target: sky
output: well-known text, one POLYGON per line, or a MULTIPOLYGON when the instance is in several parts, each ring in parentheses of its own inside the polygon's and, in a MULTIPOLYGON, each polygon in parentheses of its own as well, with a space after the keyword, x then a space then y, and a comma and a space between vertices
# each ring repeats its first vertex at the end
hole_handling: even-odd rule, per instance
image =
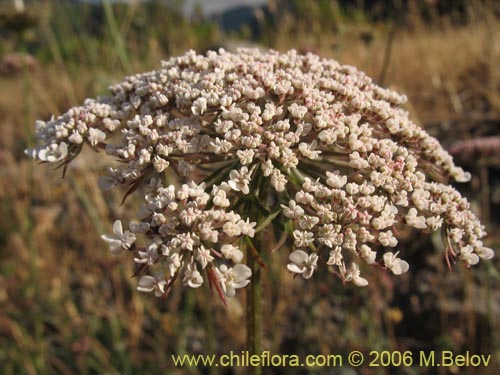
MULTIPOLYGON (((184 14, 189 17, 191 14, 193 9, 196 4, 201 4, 204 15, 209 15, 223 11, 232 8, 230 7, 245 6, 243 5, 258 6, 267 4, 268 0, 184 0, 179 2, 183 3, 182 9, 184 14)), ((102 2, 102 0, 75 0, 78 1, 96 3, 102 2)), ((122 1, 146 1, 144 0, 110 0, 111 2, 122 1)))
POLYGON ((267 3, 267 0, 185 0, 183 8, 184 13, 188 15, 191 14, 193 8, 196 4, 200 4, 202 8, 204 14, 209 15, 223 11, 229 9, 233 7, 245 5, 257 6, 262 5, 267 3))

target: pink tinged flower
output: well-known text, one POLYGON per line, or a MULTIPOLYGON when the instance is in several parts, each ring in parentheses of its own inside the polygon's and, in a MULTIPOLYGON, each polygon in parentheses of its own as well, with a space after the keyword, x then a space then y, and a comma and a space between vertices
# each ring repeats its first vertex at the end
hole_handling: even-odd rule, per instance
POLYGON ((255 155, 255 154, 254 150, 250 149, 248 150, 238 150, 237 153, 238 158, 240 159, 240 163, 243 165, 247 165, 251 163, 252 162, 255 155))
POLYGON ((416 208, 420 210, 425 210, 428 208, 430 201, 430 192, 422 189, 415 189, 412 194, 411 198, 416 208))
POLYGON ((221 265, 220 267, 215 269, 223 291, 227 297, 231 298, 235 296, 236 289, 245 288, 250 282, 249 278, 251 277, 252 273, 250 268, 242 264, 238 264, 231 268, 225 265, 221 265))
POLYGON ((141 151, 140 149, 139 157, 137 161, 138 165, 144 165, 150 163, 151 159, 151 153, 150 151, 146 149, 142 149, 141 151))
POLYGON ((295 200, 299 203, 304 204, 310 204, 314 202, 314 196, 311 194, 307 192, 302 191, 298 191, 295 196, 295 200))
POLYGON ((178 270, 182 265, 183 263, 179 254, 177 253, 173 253, 167 260, 166 264, 167 264, 169 271, 170 275, 175 275, 178 270))
POLYGON ((271 160, 268 159, 264 162, 262 162, 261 167, 264 177, 267 177, 271 175, 274 169, 274 167, 271 160))
POLYGON ((329 253, 329 258, 327 262, 327 265, 335 265, 340 266, 342 263, 343 258, 340 246, 336 246, 335 249, 331 250, 329 253))
POLYGON ((249 192, 250 174, 247 167, 242 167, 240 171, 236 170, 232 170, 230 173, 230 179, 228 183, 231 188, 236 191, 240 191, 244 194, 248 194, 249 192))
POLYGON ((426 224, 428 228, 432 231, 435 231, 442 227, 443 220, 441 217, 437 216, 426 217, 426 224))
POLYGON ((343 175, 339 175, 341 174, 337 171, 333 173, 328 171, 326 172, 327 180, 328 181, 326 181, 329 186, 333 188, 338 189, 342 188, 347 182, 347 176, 343 175))
POLYGON ((452 228, 449 232, 448 234, 452 241, 456 243, 458 243, 462 238, 464 234, 464 230, 459 228, 452 228))
POLYGON ((274 169, 271 174, 271 184, 276 191, 280 192, 284 191, 286 186, 287 180, 284 174, 279 171, 278 169, 274 169))
POLYGON ((157 155, 155 155, 153 159, 153 165, 156 171, 156 172, 161 173, 166 169, 168 168, 169 164, 170 163, 166 160, 157 155))
POLYGON ((319 139, 324 143, 328 145, 330 145, 334 143, 337 139, 337 133, 335 132, 331 129, 325 129, 327 130, 322 130, 318 135, 318 139, 319 139))
POLYGON ((197 253, 196 258, 201 265, 203 269, 207 266, 208 263, 213 261, 215 259, 214 258, 211 254, 210 250, 206 248, 202 245, 199 245, 201 246, 197 249, 197 253))
POLYGON ((385 218, 386 217, 380 216, 372 219, 371 222, 372 226, 377 230, 385 229, 385 228, 389 227, 393 224, 392 222, 385 219, 385 218))
POLYGON ((180 249, 185 250, 193 251, 193 248, 195 244, 195 242, 193 238, 195 235, 191 235, 191 233, 179 233, 172 241, 173 244, 175 240, 175 243, 180 249))
POLYGON ((280 160, 285 168, 294 168, 296 167, 298 163, 298 159, 293 150, 291 149, 282 149, 281 151, 282 155, 280 160))
POLYGON ((304 231, 294 230, 293 234, 295 246, 300 247, 306 247, 314 241, 313 233, 308 231, 304 231))
POLYGON ((199 236, 204 240, 215 243, 218 241, 219 232, 218 231, 213 229, 212 227, 212 223, 208 222, 203 222, 198 225, 199 236))
POLYGON ((394 247, 396 246, 398 242, 391 231, 389 229, 388 231, 379 233, 378 238, 379 242, 384 246, 389 247, 394 247))
POLYGON ((193 114, 197 116, 201 115, 206 112, 207 108, 207 99, 203 97, 200 97, 194 101, 192 107, 191 105, 191 110, 193 114))
POLYGON ((311 159, 318 159, 321 152, 322 151, 316 150, 317 145, 317 141, 315 140, 309 144, 304 142, 300 143, 298 148, 301 154, 305 157, 311 159))
POLYGON ((200 211, 192 207, 188 207, 188 208, 180 212, 179 218, 180 218, 182 223, 187 226, 190 226, 196 221, 200 214, 200 211))
POLYGON ((113 235, 109 235, 105 234, 100 237, 109 244, 110 250, 112 254, 117 255, 121 253, 123 249, 128 250, 136 240, 136 235, 128 231, 123 232, 122 224, 120 220, 116 220, 113 225, 113 235))
POLYGON ((308 111, 307 107, 302 106, 297 104, 298 103, 292 103, 288 108, 288 110, 294 118, 298 119, 302 119, 307 113, 308 111))
POLYGON ((479 261, 479 256, 473 252, 473 247, 469 245, 466 245, 460 249, 460 253, 459 258, 463 261, 468 265, 474 265, 478 263, 479 261))
POLYGON ((416 209, 412 207, 413 208, 410 208, 406 216, 405 215, 406 221, 406 223, 411 226, 418 229, 426 229, 427 227, 426 221, 425 217, 421 216, 417 216, 417 212, 418 213, 416 209))
POLYGON ((376 252, 371 250, 369 246, 364 244, 360 246, 360 256, 369 264, 371 264, 375 262, 376 256, 376 252))
POLYGON ((147 275, 141 277, 138 284, 137 290, 141 292, 154 292, 156 297, 161 297, 165 292, 165 287, 167 283, 163 275, 159 274, 154 277, 147 275))
POLYGON ((315 216, 304 215, 299 218, 299 222, 298 224, 301 229, 306 229, 310 230, 314 228, 319 222, 320 220, 319 218, 315 216))
POLYGON ((289 255, 290 262, 287 266, 288 270, 294 273, 301 274, 304 279, 309 279, 317 268, 318 255, 314 253, 309 255, 305 252, 301 250, 296 250, 289 255))
POLYGON ((367 160, 363 159, 357 151, 354 152, 349 155, 350 162, 349 160, 349 166, 355 169, 360 169, 369 168, 370 166, 367 160))
POLYGON ((200 273, 197 269, 195 265, 191 264, 188 264, 184 273, 183 282, 183 284, 188 286, 192 288, 196 288, 200 287, 203 283, 203 278, 200 273))
POLYGON ((398 258, 397 257, 397 256, 399 252, 394 253, 390 252, 384 254, 383 258, 385 266, 389 269, 396 275, 400 275, 408 271, 409 267, 409 264, 405 261, 398 258))
POLYGON ((220 140, 222 139, 216 137, 215 142, 211 142, 210 144, 215 154, 226 154, 233 148, 233 144, 230 142, 226 140, 220 140))

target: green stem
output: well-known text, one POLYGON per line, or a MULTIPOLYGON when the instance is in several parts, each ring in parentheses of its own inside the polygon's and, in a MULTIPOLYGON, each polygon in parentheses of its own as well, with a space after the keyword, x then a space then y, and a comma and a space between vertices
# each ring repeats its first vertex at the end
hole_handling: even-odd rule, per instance
POLYGON ((118 57, 123 68, 127 74, 132 74, 132 68, 129 61, 123 39, 118 26, 116 20, 110 0, 104 0, 103 4, 106 21, 109 27, 109 30, 117 51, 118 57))
MULTIPOLYGON (((37 244, 34 233, 34 229, 35 224, 30 210, 28 210, 23 218, 22 229, 21 229, 30 253, 30 272, 31 278, 30 283, 33 288, 29 290, 31 295, 35 302, 34 307, 31 312, 33 316, 29 319, 33 322, 34 328, 34 337, 36 346, 36 350, 33 356, 34 369, 42 373, 46 371, 46 354, 44 342, 44 326, 41 301, 42 295, 42 291, 40 287, 40 267, 39 263, 40 255, 37 250, 37 244)), ((31 82, 28 70, 26 64, 23 67, 23 96, 24 100, 23 105, 23 112, 26 143, 29 147, 32 143, 28 134, 30 134, 30 124, 34 123, 33 118, 31 82)), ((34 186, 34 176, 33 163, 29 163, 29 176, 30 186, 34 186)), ((31 196, 35 195, 31 192, 31 196)))
MULTIPOLYGON (((256 354, 260 356, 261 350, 262 329, 261 322, 262 313, 261 298, 261 268, 251 250, 249 246, 247 248, 247 264, 252 272, 252 277, 251 282, 247 289, 247 349, 250 355, 256 354)), ((262 371, 261 367, 251 367, 249 373, 253 375, 260 375, 262 371)))

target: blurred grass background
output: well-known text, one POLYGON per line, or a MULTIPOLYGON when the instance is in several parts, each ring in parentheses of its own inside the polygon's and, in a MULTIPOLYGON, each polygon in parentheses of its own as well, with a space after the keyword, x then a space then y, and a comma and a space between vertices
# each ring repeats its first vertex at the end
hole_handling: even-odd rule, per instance
MULTIPOLYGON (((208 16, 199 6, 187 17, 181 1, 80 2, 2 0, 0 10, 0 374, 244 374, 245 369, 174 369, 170 353, 222 353, 244 350, 244 292, 225 307, 203 287, 200 291, 177 288, 166 301, 136 292, 130 258, 113 258, 99 237, 117 217, 132 217, 137 207, 132 198, 119 207, 122 192, 100 193, 96 179, 102 169, 100 155, 87 153, 70 167, 65 179, 47 166, 36 166, 22 151, 33 143, 34 121, 57 115, 91 97, 107 94, 107 86, 129 74, 159 68, 160 60, 194 49, 200 52, 221 46, 229 49, 248 44, 285 51, 293 47, 301 52, 312 52, 357 66, 383 85, 408 95, 410 116, 448 147, 476 139, 493 139, 500 135, 500 9, 497 1, 435 0, 419 2, 399 0, 331 1, 269 0, 266 5, 208 16), (226 23, 237 19, 237 28, 226 23)), ((492 374, 500 372, 500 279, 498 258, 469 269, 457 264, 451 273, 444 263, 438 237, 423 238, 410 231, 401 233, 400 248, 412 271, 398 278, 367 268, 370 284, 368 288, 344 287, 323 269, 311 282, 295 279, 286 271, 286 250, 268 259, 269 271, 265 273, 265 348, 277 354, 340 354, 355 350, 437 350, 493 355, 489 368, 369 368, 301 369, 296 373, 375 374, 492 374)), ((471 183, 460 187, 488 229, 487 246, 500 248, 500 149, 475 148, 471 153, 457 152, 456 162, 474 174, 471 183)), ((272 373, 294 373, 289 369, 273 369, 272 373)))

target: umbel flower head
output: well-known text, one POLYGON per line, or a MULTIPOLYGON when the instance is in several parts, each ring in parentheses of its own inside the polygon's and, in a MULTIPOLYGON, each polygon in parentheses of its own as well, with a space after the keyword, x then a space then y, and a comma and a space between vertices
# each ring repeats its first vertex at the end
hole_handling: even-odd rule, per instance
POLYGON ((109 167, 108 174, 98 182, 103 191, 121 185, 128 186, 127 196, 140 187, 144 197, 142 209, 125 231, 119 219, 113 224, 113 234, 102 236, 114 254, 131 251, 139 273, 138 290, 165 296, 176 280, 194 289, 207 280, 222 296, 234 297, 236 289, 247 286, 251 277, 251 269, 243 264, 243 247, 251 247, 259 255, 252 243, 254 235, 268 225, 278 226, 291 244, 287 270, 308 280, 318 267, 326 267, 345 282, 364 287, 369 282, 360 275, 360 263, 376 265, 399 275, 409 270, 409 264, 399 257, 397 226, 406 225, 427 233, 441 230, 448 262, 458 259, 469 265, 494 257, 493 250, 483 246, 484 228, 469 208, 469 203, 448 183, 469 181, 470 175, 454 164, 451 157, 434 138, 410 120, 402 105, 407 98, 373 84, 369 77, 353 68, 315 55, 243 49, 233 54, 221 50, 201 56, 192 51, 164 62, 158 70, 129 77, 110 88, 110 97, 86 100, 83 105, 47 122, 37 121, 38 148, 26 151, 32 158, 65 166, 86 146, 102 150, 122 163, 109 167))

